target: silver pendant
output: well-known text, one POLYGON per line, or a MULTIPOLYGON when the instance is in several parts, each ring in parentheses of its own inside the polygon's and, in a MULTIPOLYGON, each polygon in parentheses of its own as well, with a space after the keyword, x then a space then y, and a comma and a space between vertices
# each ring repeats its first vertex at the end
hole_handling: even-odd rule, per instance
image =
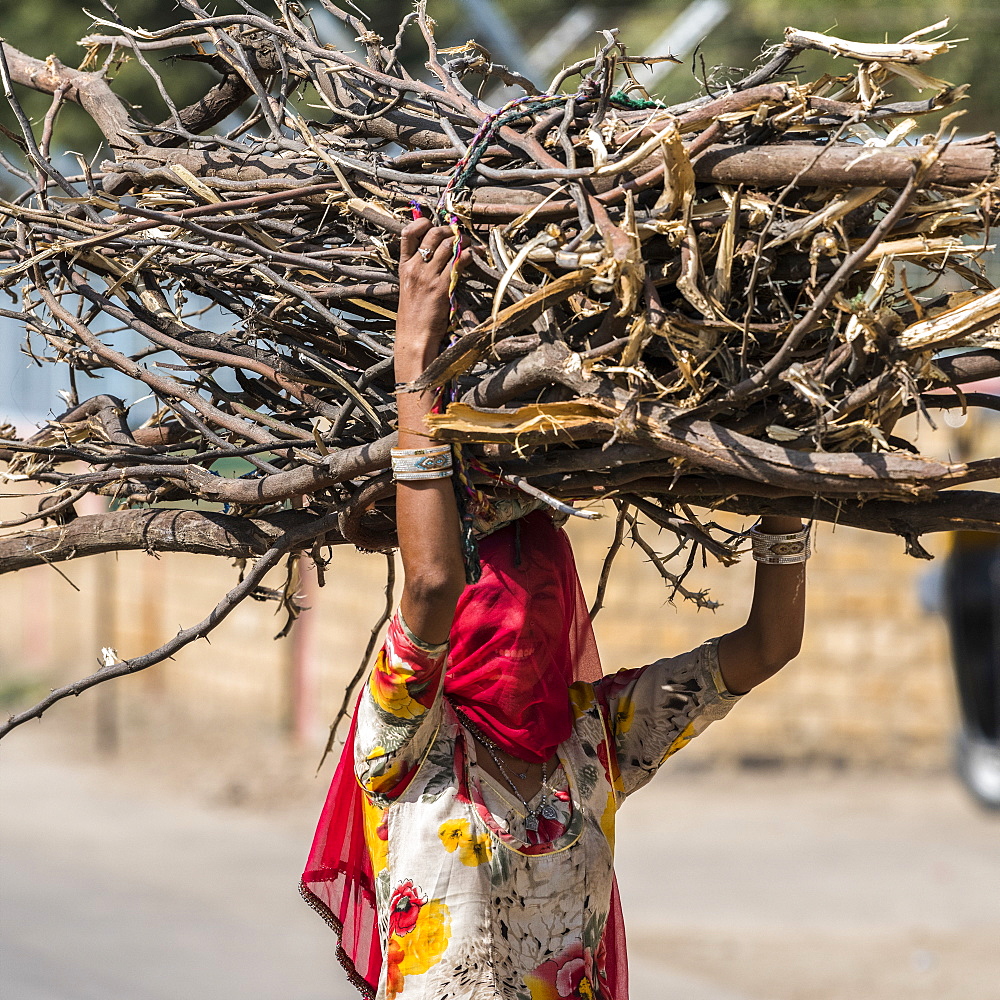
POLYGON ((540 813, 541 817, 547 820, 553 820, 557 818, 557 812, 553 805, 547 802, 540 808, 540 813))
POLYGON ((527 813, 525 820, 525 827, 528 832, 537 832, 539 823, 537 814, 533 811, 527 813))

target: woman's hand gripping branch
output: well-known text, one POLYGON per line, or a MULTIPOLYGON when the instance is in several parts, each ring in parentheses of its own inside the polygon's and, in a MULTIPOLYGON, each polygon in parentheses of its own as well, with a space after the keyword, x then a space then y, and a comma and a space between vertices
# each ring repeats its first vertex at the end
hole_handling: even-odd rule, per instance
MULTIPOLYGON (((459 597, 466 583, 460 540, 460 525, 452 478, 409 481, 397 480, 396 519, 405 583, 400 606, 405 623, 418 638, 431 645, 447 641, 459 597)), ((449 227, 435 226, 427 219, 418 219, 404 229, 401 240, 399 276, 400 285, 394 353, 396 383, 407 383, 417 378, 437 355, 449 325, 449 292, 455 236, 449 227)), ((398 449, 422 449, 440 444, 429 437, 424 419, 433 408, 434 392, 416 393, 397 392, 398 449)), ((465 265, 468 251, 461 252, 456 267, 465 265)))

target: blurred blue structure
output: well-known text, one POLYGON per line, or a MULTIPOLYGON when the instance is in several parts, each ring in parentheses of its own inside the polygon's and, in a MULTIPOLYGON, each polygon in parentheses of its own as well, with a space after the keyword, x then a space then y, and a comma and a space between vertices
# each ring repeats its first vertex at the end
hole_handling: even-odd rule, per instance
MULTIPOLYGON (((33 360, 23 349, 27 339, 25 329, 15 321, 0 317, 0 421, 14 424, 22 433, 67 409, 58 393, 70 390, 66 365, 33 360)), ((103 370, 99 379, 78 374, 77 385, 81 400, 102 393, 118 396, 128 404, 136 404, 145 394, 143 386, 118 371, 103 370)), ((124 331, 107 340, 127 353, 137 351, 144 343, 138 335, 124 331)), ((152 414, 152 402, 138 402, 136 425, 152 414)), ((31 340, 33 348, 39 357, 50 350, 41 337, 36 337, 31 340)))

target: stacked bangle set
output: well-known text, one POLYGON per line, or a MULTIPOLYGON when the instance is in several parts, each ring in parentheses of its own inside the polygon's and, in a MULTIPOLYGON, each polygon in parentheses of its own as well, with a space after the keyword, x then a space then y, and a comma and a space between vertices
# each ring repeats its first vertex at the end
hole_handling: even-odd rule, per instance
POLYGON ((396 481, 409 481, 443 479, 451 476, 453 469, 452 447, 448 444, 426 448, 410 449, 391 448, 391 459, 393 476, 396 481))
POLYGON ((791 565, 805 562, 811 556, 810 537, 810 527, 807 525, 797 532, 784 534, 770 534, 761 531, 757 525, 750 530, 753 558, 756 562, 771 565, 791 565))

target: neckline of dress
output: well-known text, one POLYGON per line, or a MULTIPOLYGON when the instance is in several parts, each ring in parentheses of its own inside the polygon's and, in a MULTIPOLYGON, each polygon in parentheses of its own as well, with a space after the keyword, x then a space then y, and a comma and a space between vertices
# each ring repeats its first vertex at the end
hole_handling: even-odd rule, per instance
MULTIPOLYGON (((510 789, 500 784, 497 778, 478 766, 478 756, 477 758, 477 768, 480 780, 480 787, 485 782, 506 803, 519 813, 524 809, 525 803, 514 798, 510 789)), ((550 800, 553 790, 562 790, 555 782, 561 778, 561 785, 564 781, 568 787, 568 782, 561 760, 558 760, 556 768, 550 777, 548 785, 550 800)), ((526 805, 530 808, 542 795, 543 787, 541 787, 532 798, 526 801, 526 805)))
MULTIPOLYGON (((457 750, 461 755, 461 763, 471 804, 491 833, 502 846, 517 854, 536 856, 559 853, 572 847, 580 838, 583 828, 583 815, 578 786, 570 755, 563 750, 563 743, 556 750, 557 760, 565 775, 570 799, 570 813, 564 832, 553 841, 533 844, 502 829, 497 823, 485 802, 480 781, 480 767, 473 765, 476 759, 475 750, 470 754, 469 747, 475 747, 475 740, 466 730, 456 712, 448 706, 459 736, 457 750)), ((570 736, 570 740, 574 739, 575 731, 570 736)))

